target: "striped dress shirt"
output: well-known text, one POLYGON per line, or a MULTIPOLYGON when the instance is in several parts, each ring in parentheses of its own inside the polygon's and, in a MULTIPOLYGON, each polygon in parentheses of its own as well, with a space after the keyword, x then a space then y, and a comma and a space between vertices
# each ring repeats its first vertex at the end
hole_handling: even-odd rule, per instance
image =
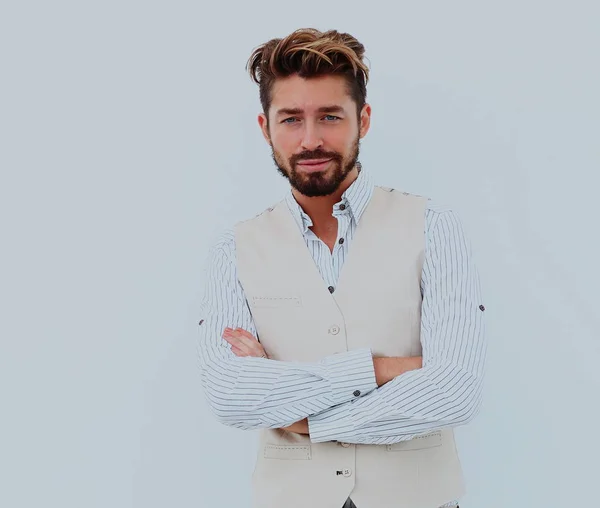
MULTIPOLYGON (((201 367, 201 381, 206 399, 214 415, 221 423, 242 429, 281 428, 308 417, 311 442, 336 440, 349 443, 388 444, 409 439, 437 428, 450 427, 468 423, 477 413, 480 405, 486 353, 483 311, 478 273, 459 218, 450 207, 433 204, 429 199, 425 214, 425 253, 421 281, 422 304, 421 335, 423 368, 407 372, 380 387, 376 388, 371 352, 368 347, 323 358, 319 363, 292 362, 250 357, 237 357, 222 336, 225 327, 242 328, 257 336, 248 303, 236 271, 235 239, 233 229, 224 232, 209 250, 205 291, 201 301, 198 351, 201 367), (349 381, 362 387, 369 386, 369 393, 340 404, 338 395, 346 392, 349 381)), ((357 178, 334 206, 333 215, 338 221, 338 236, 333 253, 311 230, 311 219, 298 204, 290 191, 285 198, 290 210, 326 285, 335 288, 357 227, 373 193, 374 184, 368 171, 363 167, 357 178)))

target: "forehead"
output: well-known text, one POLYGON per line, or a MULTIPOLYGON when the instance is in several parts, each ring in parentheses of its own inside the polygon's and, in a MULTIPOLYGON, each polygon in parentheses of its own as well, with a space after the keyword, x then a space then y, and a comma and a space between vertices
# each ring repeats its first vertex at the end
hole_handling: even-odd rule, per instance
POLYGON ((284 78, 280 78, 275 81, 272 91, 271 104, 272 111, 282 108, 297 108, 309 113, 323 106, 334 105, 348 107, 352 104, 352 99, 349 94, 346 79, 342 76, 333 75, 321 76, 307 79, 295 75, 284 78))

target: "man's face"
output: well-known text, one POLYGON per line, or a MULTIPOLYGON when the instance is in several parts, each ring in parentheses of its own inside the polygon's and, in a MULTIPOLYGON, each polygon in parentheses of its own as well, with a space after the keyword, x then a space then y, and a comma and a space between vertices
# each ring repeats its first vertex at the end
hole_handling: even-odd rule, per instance
POLYGON ((272 101, 268 119, 263 115, 259 115, 259 122, 266 140, 271 145, 274 162, 280 173, 289 179, 291 186, 304 195, 310 197, 330 195, 335 192, 356 164, 359 152, 359 142, 369 129, 370 107, 366 104, 358 119, 355 103, 348 93, 345 79, 340 76, 328 76, 306 79, 295 76, 276 80, 272 92, 272 101))

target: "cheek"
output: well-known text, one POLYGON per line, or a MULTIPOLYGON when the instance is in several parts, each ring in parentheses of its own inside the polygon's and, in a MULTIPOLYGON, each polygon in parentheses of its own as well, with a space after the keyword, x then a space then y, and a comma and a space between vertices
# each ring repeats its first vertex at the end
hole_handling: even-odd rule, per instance
POLYGON ((342 150, 351 146, 358 134, 358 127, 347 122, 343 124, 339 124, 324 132, 323 139, 325 142, 342 150))
POLYGON ((293 133, 273 133, 271 140, 274 149, 279 152, 283 154, 290 154, 295 152, 300 142, 299 136, 293 133))
POLYGON ((330 147, 339 153, 347 153, 352 147, 354 142, 354 138, 350 137, 347 133, 340 133, 333 135, 327 140, 330 147))

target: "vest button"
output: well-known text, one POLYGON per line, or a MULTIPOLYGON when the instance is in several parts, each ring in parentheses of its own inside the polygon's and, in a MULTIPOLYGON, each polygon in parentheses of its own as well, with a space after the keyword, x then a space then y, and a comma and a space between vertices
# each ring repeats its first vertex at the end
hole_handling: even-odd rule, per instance
POLYGON ((352 470, 347 468, 343 470, 343 476, 346 477, 350 477, 352 474, 352 470))
POLYGON ((340 328, 337 326, 335 325, 329 328, 329 333, 333 335, 337 335, 340 331, 340 328))

